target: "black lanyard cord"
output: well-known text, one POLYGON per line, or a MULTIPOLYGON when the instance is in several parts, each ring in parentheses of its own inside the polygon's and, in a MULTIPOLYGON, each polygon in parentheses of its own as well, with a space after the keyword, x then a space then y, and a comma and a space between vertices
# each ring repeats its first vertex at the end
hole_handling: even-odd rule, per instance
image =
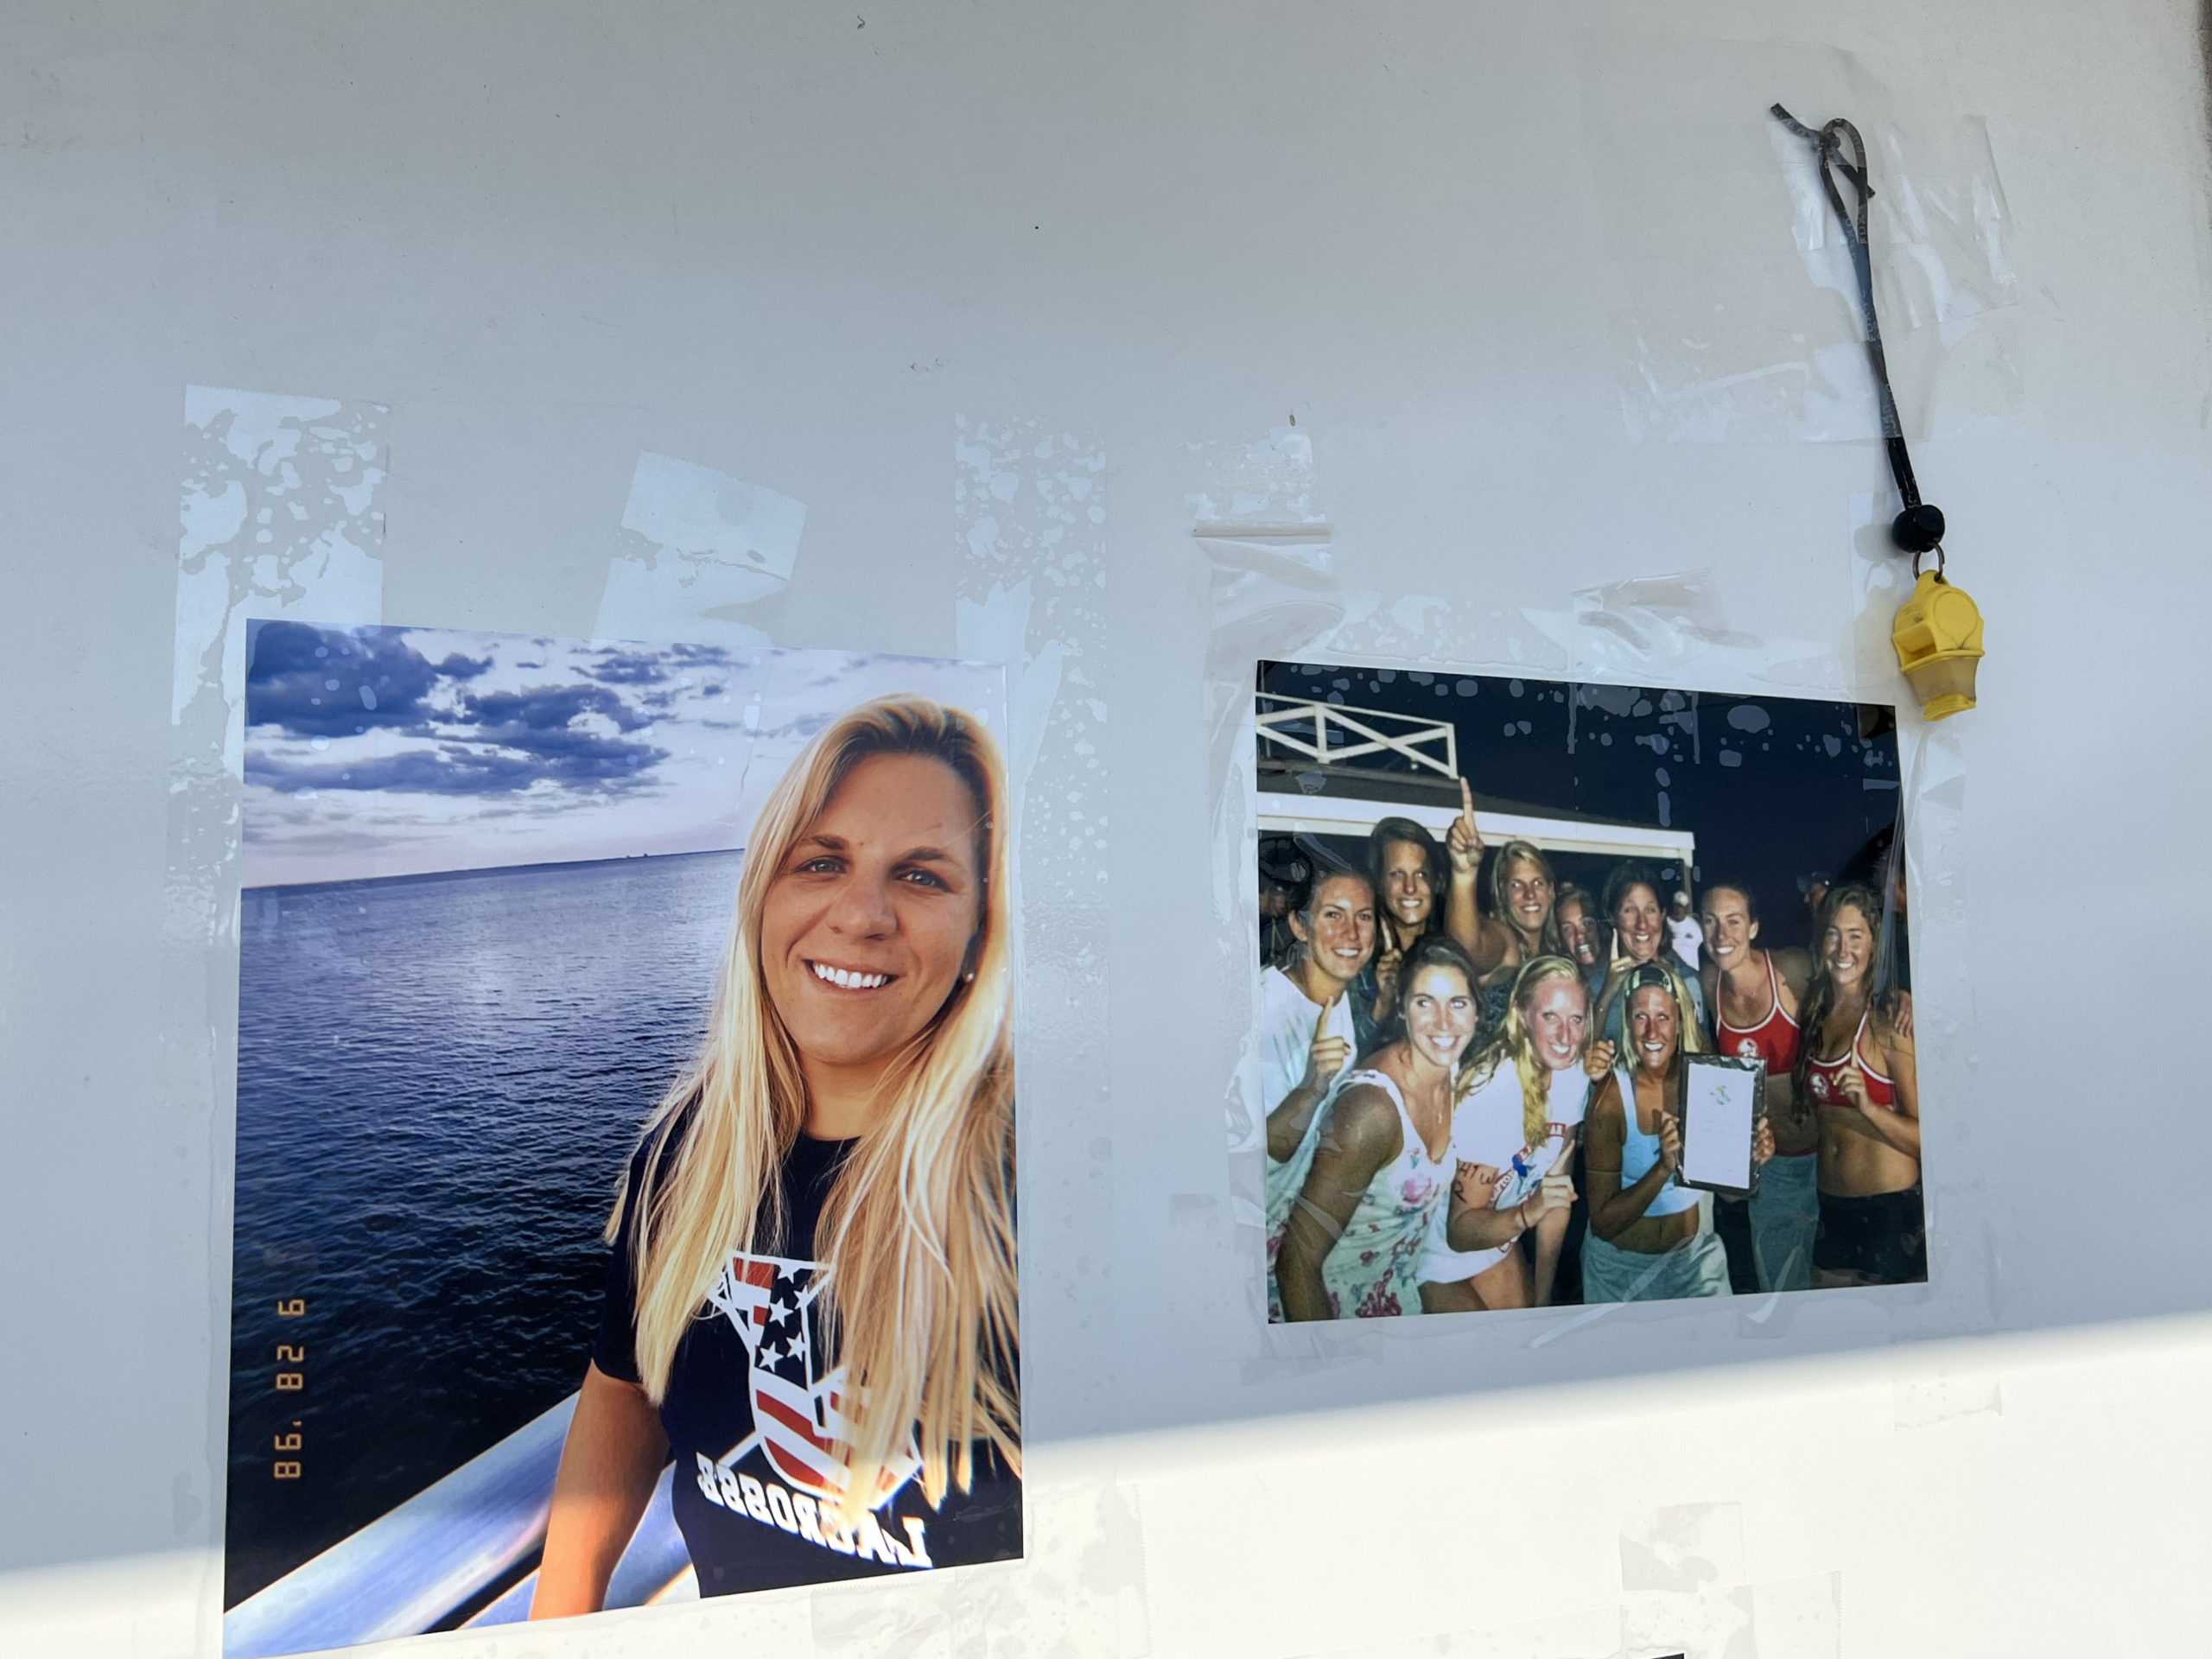
POLYGON ((1868 204, 1873 195, 1863 138, 1852 122, 1839 117, 1817 130, 1804 126, 1778 103, 1771 106, 1772 115, 1814 148, 1821 183, 1844 235, 1857 276, 1866 344, 1878 394, 1883 434, 1893 477, 1905 506, 1891 526, 1892 538, 1900 548, 1916 555, 1938 549, 1945 529, 1942 511, 1921 499, 1890 379, 1874 298, 1867 228, 1868 204), (1856 197, 1856 214, 1847 203, 1836 179, 1840 173, 1856 197))

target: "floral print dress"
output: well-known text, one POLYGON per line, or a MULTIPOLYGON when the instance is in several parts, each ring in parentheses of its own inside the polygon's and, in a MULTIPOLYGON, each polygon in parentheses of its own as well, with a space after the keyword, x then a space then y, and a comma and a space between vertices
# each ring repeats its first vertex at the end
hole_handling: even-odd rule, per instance
POLYGON ((1363 1084, 1382 1089, 1398 1109, 1403 1144, 1399 1156, 1376 1173, 1323 1265, 1323 1278, 1335 1319, 1388 1317, 1421 1313, 1419 1271, 1432 1218, 1449 1195, 1455 1161, 1448 1153, 1441 1163, 1430 1156, 1396 1084, 1380 1070, 1364 1069, 1346 1076, 1338 1086, 1336 1100, 1363 1084))

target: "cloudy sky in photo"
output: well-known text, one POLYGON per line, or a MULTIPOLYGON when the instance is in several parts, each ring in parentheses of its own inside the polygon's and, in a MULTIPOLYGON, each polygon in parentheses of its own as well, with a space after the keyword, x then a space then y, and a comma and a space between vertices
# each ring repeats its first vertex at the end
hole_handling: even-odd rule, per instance
POLYGON ((852 704, 894 690, 923 693, 972 711, 1004 736, 1003 671, 996 665, 823 651, 733 651, 714 646, 613 644, 405 627, 332 627, 274 620, 251 626, 245 704, 243 885, 251 887, 533 863, 739 849, 768 791, 811 736, 852 704))

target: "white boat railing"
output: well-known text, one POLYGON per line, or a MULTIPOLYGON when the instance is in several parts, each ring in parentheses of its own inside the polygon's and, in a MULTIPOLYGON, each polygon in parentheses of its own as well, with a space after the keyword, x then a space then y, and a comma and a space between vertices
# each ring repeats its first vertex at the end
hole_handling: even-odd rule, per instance
POLYGON ((1363 756, 1389 753, 1411 763, 1415 769, 1455 780, 1459 775, 1456 752, 1457 728, 1452 721, 1331 703, 1322 700, 1262 693, 1257 698, 1257 734, 1264 755, 1269 745, 1319 764, 1335 765, 1363 756), (1294 728, 1310 726, 1311 739, 1294 728))
MULTIPOLYGON (((499 1582, 543 1545, 555 1478, 576 1396, 572 1395, 415 1496, 228 1611, 222 1620, 224 1659, 253 1659, 348 1646, 429 1630, 499 1582)), ((611 1582, 607 1606, 633 1605, 680 1596, 690 1567, 671 1509, 672 1467, 665 1471, 611 1582)), ((534 1571, 467 1621, 472 1625, 518 1621, 527 1616, 534 1571)))
MULTIPOLYGON (((1686 830, 1507 811, 1478 805, 1475 823, 1487 845, 1523 839, 1548 853, 1567 853, 1694 863, 1696 855, 1695 834, 1686 830)), ((1257 796, 1257 828, 1262 834, 1365 837, 1383 816, 1409 817, 1444 839, 1460 809, 1435 802, 1394 801, 1323 794, 1307 795, 1262 788, 1257 796)))

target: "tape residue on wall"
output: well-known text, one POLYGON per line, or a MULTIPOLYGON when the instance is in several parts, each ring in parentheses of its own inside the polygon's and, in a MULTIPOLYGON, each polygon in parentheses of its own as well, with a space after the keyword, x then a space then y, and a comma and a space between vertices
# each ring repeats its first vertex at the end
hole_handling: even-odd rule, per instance
POLYGON ((290 616, 372 623, 381 619, 383 517, 374 500, 385 475, 383 404, 188 385, 178 566, 176 642, 172 724, 181 724, 187 709, 206 689, 221 692, 224 663, 213 654, 230 637, 232 616, 290 616))
POLYGON ((2006 245, 2011 219, 1984 119, 1963 111, 1940 63, 1870 58, 1825 45, 1631 35, 1589 30, 1577 39, 1586 151, 1613 283, 1611 320, 1624 423, 1631 442, 1859 442, 1879 436, 1872 378, 1860 334, 1854 277, 1807 149, 1766 116, 1777 99, 1814 122, 1847 114, 1866 137, 1876 187, 1870 226, 1889 359, 1908 436, 1921 438, 1955 419, 2016 413, 2023 404, 2005 315, 2020 299, 2006 245))
POLYGON ((167 884, 171 934, 188 941, 208 942, 227 929, 231 912, 223 885, 235 880, 246 621, 278 616, 346 624, 381 620, 384 520, 376 496, 386 476, 385 406, 366 402, 190 386, 186 387, 172 702, 173 750, 167 884))
MULTIPOLYGON (((956 645, 961 657, 1007 664, 1011 730, 1006 734, 1015 808, 1014 883, 1021 920, 1017 942, 1024 1260, 1057 1260, 1066 1274, 1051 1294, 1024 1296, 1025 1349, 1095 1351, 1094 1326, 1111 1320, 1110 1254, 1096 1249, 1093 1220, 1112 1211, 1112 1141, 1107 1128, 1112 1063, 1107 1014, 1109 799, 1107 757, 1107 454, 1099 441, 1033 417, 986 420, 956 415, 951 442, 956 645), (1030 1112, 1050 1111, 1057 1126, 1051 1134, 1029 1135, 1030 1112), (1099 1126, 1088 1136, 1071 1129, 1078 1122, 1099 1126)), ((1065 1369, 1025 1401, 1025 1436, 1033 1443, 1109 1415, 1112 1378, 1104 1368, 1065 1369)))
POLYGON ((638 457, 621 522, 625 550, 611 561, 594 632, 600 639, 713 644, 741 649, 770 645, 766 632, 728 613, 779 593, 791 576, 805 520, 805 505, 778 492, 704 467, 650 451, 638 457))
MULTIPOLYGON (((370 402, 188 385, 185 390, 171 712, 173 731, 165 855, 161 1092, 184 1143, 198 1149, 215 1215, 228 1215, 232 1142, 222 1128, 233 1096, 239 819, 247 621, 279 616, 347 624, 381 620, 384 518, 376 499, 387 473, 385 406, 370 402)), ((177 1473, 172 1488, 180 1537, 196 1530, 200 1485, 219 1491, 224 1465, 227 1345, 211 1339, 207 1357, 209 1409, 205 1468, 177 1473)), ((203 1607, 218 1604, 222 1559, 218 1548, 194 1556, 203 1607)), ((209 1283, 227 1284, 231 1239, 221 1230, 209 1235, 209 1283)))

